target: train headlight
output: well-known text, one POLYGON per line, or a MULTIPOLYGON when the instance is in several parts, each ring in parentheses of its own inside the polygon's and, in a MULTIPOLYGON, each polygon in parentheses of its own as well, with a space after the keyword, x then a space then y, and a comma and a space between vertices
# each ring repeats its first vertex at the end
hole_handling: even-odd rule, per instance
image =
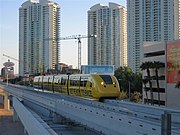
POLYGON ((116 87, 116 83, 114 81, 113 83, 114 87, 116 87))
POLYGON ((104 82, 101 82, 101 85, 104 85, 104 82))

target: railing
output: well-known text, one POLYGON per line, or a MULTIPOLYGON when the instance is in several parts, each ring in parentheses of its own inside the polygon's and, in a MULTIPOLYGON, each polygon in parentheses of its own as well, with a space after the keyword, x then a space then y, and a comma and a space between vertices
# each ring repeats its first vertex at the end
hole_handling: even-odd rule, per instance
MULTIPOLYGON (((179 115, 180 118, 180 112, 175 112, 165 111, 164 114, 161 115, 161 135, 168 135, 175 134, 180 135, 180 126, 178 127, 174 126, 174 130, 172 127, 172 123, 173 125, 172 120, 172 115, 179 115), (172 132, 173 129, 173 134, 172 132)), ((180 125, 180 120, 179 123, 175 123, 178 124, 180 125)))
POLYGON ((16 97, 13 97, 13 105, 14 109, 18 115, 18 117, 19 117, 21 121, 24 126, 25 129, 29 135, 57 135, 50 127, 46 125, 46 128, 34 117, 32 113, 28 111, 16 97))

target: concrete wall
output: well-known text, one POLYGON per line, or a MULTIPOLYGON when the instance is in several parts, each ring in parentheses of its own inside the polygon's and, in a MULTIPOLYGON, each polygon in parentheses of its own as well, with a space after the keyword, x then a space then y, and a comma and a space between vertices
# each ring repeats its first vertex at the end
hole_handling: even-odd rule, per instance
POLYGON ((175 84, 167 84, 167 91, 166 89, 167 97, 167 107, 178 109, 180 109, 180 89, 176 88, 175 89, 175 84))

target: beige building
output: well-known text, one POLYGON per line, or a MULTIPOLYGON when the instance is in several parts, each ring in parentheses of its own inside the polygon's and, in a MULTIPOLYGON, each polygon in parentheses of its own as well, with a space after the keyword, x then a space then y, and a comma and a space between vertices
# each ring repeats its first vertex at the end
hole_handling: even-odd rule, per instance
POLYGON ((23 77, 25 73, 34 74, 42 72, 47 72, 48 69, 55 69, 55 65, 59 62, 59 56, 60 51, 59 44, 61 44, 57 40, 58 37, 60 37, 60 7, 57 3, 49 1, 50 0, 29 0, 25 2, 24 2, 19 9, 19 62, 19 75, 23 77))
POLYGON ((127 9, 124 7, 115 3, 110 2, 108 7, 104 5, 100 4, 97 4, 91 7, 89 11, 88 12, 88 35, 96 35, 96 38, 88 38, 88 65, 114 65, 116 68, 120 66, 127 66, 127 9))
MULTIPOLYGON (((143 62, 150 61, 154 62, 155 61, 159 61, 164 63, 166 66, 158 70, 159 75, 160 97, 160 104, 171 108, 180 108, 179 100, 180 94, 180 89, 176 88, 175 87, 176 84, 180 79, 180 40, 175 40, 177 41, 165 42, 144 42, 143 47, 143 55, 144 53, 142 60, 143 62)), ((155 77, 155 69, 150 69, 151 79, 153 92, 154 100, 154 104, 158 105, 158 94, 156 82, 155 77)), ((144 88, 143 90, 143 99, 144 103, 147 103, 148 99, 150 103, 151 94, 150 96, 150 91, 147 92, 147 96, 144 88)), ((143 78, 147 77, 146 71, 143 71, 143 78)), ((147 82, 147 90, 150 90, 149 84, 147 82)), ((145 84, 144 87, 145 89, 145 84)))

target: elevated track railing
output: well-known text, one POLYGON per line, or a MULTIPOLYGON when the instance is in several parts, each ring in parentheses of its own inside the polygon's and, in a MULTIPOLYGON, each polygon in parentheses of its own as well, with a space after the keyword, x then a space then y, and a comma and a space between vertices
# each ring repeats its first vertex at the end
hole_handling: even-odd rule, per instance
POLYGON ((162 115, 167 112, 173 112, 173 114, 171 120, 174 123, 180 124, 180 110, 175 109, 171 109, 163 107, 154 106, 143 104, 141 104, 130 102, 118 100, 105 100, 105 104, 106 102, 107 104, 119 107, 123 109, 123 108, 127 110, 132 112, 133 114, 137 116, 139 114, 141 114, 141 117, 157 120, 161 120, 161 115, 162 115))
MULTIPOLYGON (((165 111, 164 114, 161 115, 161 135, 171 135, 173 130, 174 132, 174 134, 178 134, 180 135, 180 126, 172 126, 173 125, 172 120, 172 116, 175 115, 180 117, 180 112, 165 111)), ((176 123, 178 124, 180 125, 180 123, 176 123)))
POLYGON ((30 135, 57 135, 49 126, 42 121, 43 120, 38 121, 39 117, 38 120, 36 116, 36 119, 31 112, 23 106, 21 102, 15 97, 13 97, 13 107, 15 111, 14 113, 17 113, 19 118, 24 126, 26 132, 30 135))

